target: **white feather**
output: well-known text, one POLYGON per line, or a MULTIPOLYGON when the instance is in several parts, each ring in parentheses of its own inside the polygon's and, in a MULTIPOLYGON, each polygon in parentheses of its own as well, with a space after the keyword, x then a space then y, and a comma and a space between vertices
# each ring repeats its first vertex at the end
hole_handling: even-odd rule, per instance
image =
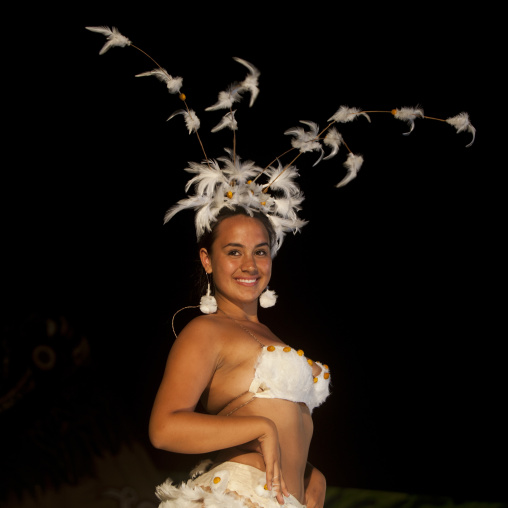
POLYGON ((201 461, 190 471, 189 475, 191 479, 194 479, 202 474, 208 470, 213 463, 214 462, 210 459, 205 459, 201 461))
POLYGON ((470 122, 469 116, 467 112, 463 112, 456 116, 446 119, 447 123, 455 127, 458 133, 464 131, 469 131, 472 135, 472 141, 465 147, 470 147, 474 143, 476 130, 470 122))
POLYGON ((161 68, 156 68, 154 70, 138 74, 135 77, 153 76, 165 83, 168 89, 169 93, 175 94, 180 92, 183 82, 183 78, 179 77, 172 77, 165 69, 161 68))
POLYGON ((230 157, 220 157, 216 159, 223 163, 223 167, 222 171, 226 174, 228 178, 234 180, 236 185, 243 185, 250 179, 259 174, 263 170, 252 161, 243 161, 239 155, 234 156, 232 149, 225 149, 229 156, 230 157))
POLYGON ((193 208, 195 209, 208 203, 209 199, 205 196, 196 195, 180 200, 167 211, 164 217, 163 223, 166 224, 170 220, 180 211, 187 209, 193 208))
POLYGON ((213 200, 207 199, 205 203, 197 210, 195 217, 195 227, 198 240, 203 235, 205 231, 211 231, 211 224, 214 223, 219 212, 224 206, 228 207, 229 205, 223 201, 225 200, 221 195, 222 198, 213 200))
POLYGON ((222 91, 219 93, 217 102, 213 105, 204 109, 207 111, 212 111, 220 109, 230 109, 233 104, 241 100, 241 96, 242 88, 237 84, 232 84, 226 91, 222 91))
POLYGON ((84 27, 92 32, 101 33, 107 37, 107 41, 98 54, 102 55, 107 52, 110 48, 115 47, 123 47, 131 45, 131 41, 126 37, 121 34, 116 27, 112 27, 112 29, 106 26, 99 26, 95 27, 84 27))
POLYGON ((402 134, 409 135, 414 129, 414 122, 416 118, 423 118, 424 114, 423 109, 418 106, 416 108, 402 107, 404 108, 394 110, 393 114, 395 118, 407 122, 410 126, 410 130, 402 134))
POLYGON ((275 212, 279 215, 293 220, 298 219, 296 211, 301 210, 301 204, 304 200, 303 192, 289 197, 281 198, 274 198, 275 208, 275 212))
POLYGON ((318 138, 319 136, 319 126, 314 122, 301 120, 300 122, 308 126, 310 130, 306 130, 300 127, 296 127, 286 130, 284 134, 295 136, 291 141, 292 146, 297 149, 302 153, 313 151, 319 151, 320 155, 317 161, 312 165, 314 166, 318 164, 323 157, 324 153, 322 146, 318 138))
POLYGON ((265 171, 269 179, 268 185, 275 191, 281 191, 286 196, 298 194, 299 190, 298 184, 294 181, 299 175, 295 166, 290 166, 286 168, 278 161, 278 168, 270 167, 265 171))
POLYGON ((329 122, 334 121, 340 123, 344 123, 352 121, 357 118, 357 116, 361 115, 365 117, 369 122, 371 121, 369 116, 364 112, 358 108, 350 108, 343 105, 337 111, 333 116, 328 119, 329 122))
POLYGON ((249 92, 251 95, 250 103, 249 106, 252 107, 259 93, 258 83, 258 79, 260 75, 259 70, 255 66, 243 59, 234 56, 234 60, 242 64, 249 70, 249 74, 245 78, 240 84, 242 88, 249 92))
POLYGON ((343 142, 343 138, 341 134, 333 127, 332 127, 328 132, 323 141, 324 144, 332 148, 330 154, 323 158, 327 160, 333 157, 338 153, 340 146, 343 142))
POLYGON ((340 187, 344 186, 356 177, 363 163, 363 157, 359 155, 356 155, 352 153, 349 153, 347 159, 344 164, 347 169, 346 175, 335 187, 340 187))
POLYGON ((238 126, 237 122, 234 116, 236 110, 232 110, 223 116, 220 122, 215 127, 211 129, 211 132, 214 133, 219 131, 225 128, 228 128, 232 130, 237 130, 238 126))
POLYGON ((228 183, 223 172, 217 162, 212 160, 202 163, 190 162, 188 167, 184 170, 197 175, 188 181, 185 187, 187 193, 192 185, 196 185, 196 191, 198 195, 212 196, 215 192, 217 185, 227 185, 228 183))
POLYGON ((184 118, 189 134, 198 130, 200 126, 200 121, 196 114, 194 110, 188 110, 181 109, 174 112, 167 120, 168 121, 181 113, 184 117, 184 118))

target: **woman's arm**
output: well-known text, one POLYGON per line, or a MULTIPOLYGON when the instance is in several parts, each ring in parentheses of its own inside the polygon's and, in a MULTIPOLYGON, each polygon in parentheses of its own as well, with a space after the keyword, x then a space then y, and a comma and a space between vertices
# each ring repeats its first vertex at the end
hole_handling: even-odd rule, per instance
POLYGON ((194 413, 196 406, 202 394, 209 384, 217 369, 224 361, 220 337, 222 329, 210 319, 199 318, 192 321, 181 333, 175 341, 168 357, 164 374, 153 404, 149 425, 149 437, 154 447, 177 453, 205 453, 246 443, 266 434, 273 434, 274 425, 270 420, 260 417, 247 417, 238 421, 225 417, 194 413))
POLYGON ((307 508, 322 508, 324 504, 326 492, 326 480, 323 474, 308 462, 306 467, 304 480, 305 494, 305 503, 307 508))
MULTIPOLYGON (((280 452, 277 428, 272 420, 261 416, 243 416, 231 417, 201 414, 194 411, 203 392, 207 387, 215 372, 224 360, 220 336, 220 329, 208 318, 204 316, 192 321, 181 333, 175 341, 168 357, 164 374, 153 405, 149 425, 149 438, 154 447, 173 452, 189 454, 199 454, 228 448, 249 443, 262 454, 266 467, 267 485, 271 486, 273 478, 281 477, 281 490, 285 495, 289 495, 280 471, 280 452)), ((279 493, 279 502, 283 501, 279 493)))

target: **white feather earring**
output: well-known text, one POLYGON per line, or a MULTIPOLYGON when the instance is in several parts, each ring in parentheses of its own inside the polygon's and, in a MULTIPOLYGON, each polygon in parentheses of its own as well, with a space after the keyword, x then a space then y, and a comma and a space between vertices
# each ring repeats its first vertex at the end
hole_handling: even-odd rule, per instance
POLYGON ((268 308, 274 306, 276 302, 277 298, 277 297, 276 293, 272 290, 268 290, 268 286, 265 291, 260 295, 259 300, 260 306, 264 308, 268 308))
POLYGON ((201 297, 200 304, 200 310, 205 314, 214 314, 217 310, 217 303, 215 297, 211 293, 210 281, 208 277, 209 274, 207 273, 208 282, 207 293, 201 297))

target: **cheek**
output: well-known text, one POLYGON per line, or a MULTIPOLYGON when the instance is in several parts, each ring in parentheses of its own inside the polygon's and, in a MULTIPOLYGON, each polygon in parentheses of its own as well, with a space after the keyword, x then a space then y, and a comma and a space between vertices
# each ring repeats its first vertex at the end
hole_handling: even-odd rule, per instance
POLYGON ((219 274, 230 274, 235 271, 237 267, 233 259, 225 257, 214 263, 212 266, 214 273, 219 274))
POLYGON ((272 267, 272 260, 270 259, 266 259, 259 263, 258 264, 258 268, 261 268, 266 275, 271 275, 272 267))

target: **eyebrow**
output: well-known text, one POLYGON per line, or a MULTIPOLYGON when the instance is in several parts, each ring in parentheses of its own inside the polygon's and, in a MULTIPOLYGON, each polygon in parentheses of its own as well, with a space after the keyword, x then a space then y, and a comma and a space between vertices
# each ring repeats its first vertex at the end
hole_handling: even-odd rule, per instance
MULTIPOLYGON (((232 247, 245 247, 243 244, 231 242, 223 246, 223 248, 232 247)), ((268 242, 262 242, 254 247, 254 248, 258 248, 264 246, 270 247, 269 246, 268 242)))

